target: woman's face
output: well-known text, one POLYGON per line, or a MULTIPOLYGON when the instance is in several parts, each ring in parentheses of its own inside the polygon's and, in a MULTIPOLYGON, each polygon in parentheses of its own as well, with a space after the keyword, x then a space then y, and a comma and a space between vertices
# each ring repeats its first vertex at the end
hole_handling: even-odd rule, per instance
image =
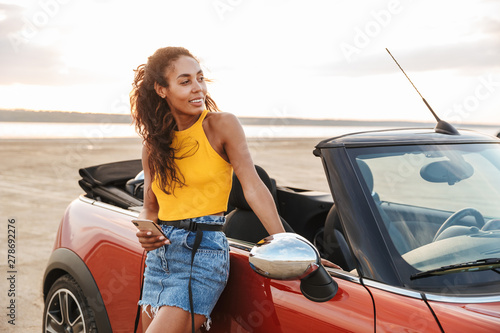
POLYGON ((186 56, 182 56, 174 62, 167 70, 166 77, 168 84, 167 88, 162 87, 161 91, 163 91, 170 109, 174 113, 181 113, 193 115, 198 114, 205 109, 205 99, 207 92, 207 88, 202 71, 198 62, 193 58, 186 56))

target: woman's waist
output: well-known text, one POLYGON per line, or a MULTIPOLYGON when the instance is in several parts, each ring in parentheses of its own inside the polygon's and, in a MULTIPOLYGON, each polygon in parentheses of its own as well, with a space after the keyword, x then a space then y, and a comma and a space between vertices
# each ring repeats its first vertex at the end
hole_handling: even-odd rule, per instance
POLYGON ((208 215, 204 216, 192 218, 166 221, 158 219, 157 223, 161 225, 172 226, 181 229, 192 231, 202 230, 203 231, 221 231, 222 227, 225 222, 225 216, 221 215, 208 215))
POLYGON ((211 224, 224 224, 225 220, 225 217, 223 212, 220 213, 210 214, 203 216, 190 218, 178 219, 167 220, 163 220, 159 218, 158 221, 159 224, 168 224, 178 222, 190 222, 194 223, 211 224))

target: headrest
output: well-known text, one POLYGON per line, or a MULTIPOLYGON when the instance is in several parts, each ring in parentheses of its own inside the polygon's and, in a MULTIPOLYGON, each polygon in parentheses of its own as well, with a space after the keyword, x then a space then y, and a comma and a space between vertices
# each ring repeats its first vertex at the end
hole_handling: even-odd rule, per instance
POLYGON ((363 160, 357 159, 356 159, 362 175, 371 194, 372 192, 373 194, 374 184, 373 175, 368 165, 363 160))
MULTIPOLYGON (((229 199, 229 203, 231 206, 245 210, 251 210, 251 209, 246 200, 244 196, 243 191, 241 184, 235 174, 233 174, 232 188, 230 194, 229 199)), ((269 176, 264 169, 259 166, 255 165, 256 170, 259 176, 271 193, 272 189, 272 184, 271 180, 269 176)))

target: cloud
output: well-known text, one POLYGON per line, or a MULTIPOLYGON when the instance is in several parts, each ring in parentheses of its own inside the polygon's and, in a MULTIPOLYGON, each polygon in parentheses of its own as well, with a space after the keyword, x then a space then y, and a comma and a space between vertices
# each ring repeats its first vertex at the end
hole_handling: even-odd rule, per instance
POLYGON ((55 49, 43 45, 39 45, 34 39, 36 35, 40 33, 39 29, 24 16, 25 8, 16 5, 0 4, 0 12, 5 15, 5 19, 0 22, 0 48, 2 51, 0 54, 0 70, 3 74, 0 78, 0 84, 24 83, 31 84, 45 84, 51 81, 54 74, 54 69, 60 65, 60 56, 55 49))
POLYGON ((37 77, 41 68, 51 67, 52 63, 55 58, 53 52, 41 49, 34 45, 24 45, 28 37, 28 28, 24 32, 23 14, 24 8, 16 5, 0 4, 0 12, 4 18, 0 23, 0 48, 2 51, 0 54, 0 69, 3 74, 0 78, 0 84, 20 83, 25 82, 28 77, 37 77), (27 46, 23 50, 19 49, 23 46, 27 46))
MULTIPOLYGON (((500 69, 500 64, 498 60, 500 56, 500 39, 492 34, 487 38, 459 43, 422 46, 418 48, 406 49, 390 48, 390 51, 406 72, 420 72, 444 70, 451 70, 460 74, 471 75, 482 75, 500 69)), ((395 72, 400 70, 385 49, 381 48, 370 53, 360 55, 350 62, 344 59, 316 65, 311 68, 320 75, 331 76, 344 76, 353 77, 386 74, 395 72)))
MULTIPOLYGON (((342 42, 353 44, 357 27, 362 28, 375 19, 367 14, 371 7, 364 8, 357 4, 352 8, 326 2, 305 8, 301 2, 283 1, 273 5, 266 3, 236 6, 226 13, 223 21, 216 13, 212 2, 200 2, 204 5, 191 12, 192 6, 183 1, 181 5, 165 4, 161 7, 145 4, 145 8, 116 1, 91 1, 87 3, 73 3, 45 9, 39 4, 59 2, 46 0, 30 7, 0 4, 0 86, 16 83, 58 86, 101 82, 117 82, 120 75, 131 74, 134 67, 146 58, 152 45, 167 44, 182 44, 207 60, 206 65, 215 71, 233 72, 239 68, 254 66, 256 75, 280 68, 291 72, 302 71, 312 75, 358 77, 400 71, 383 48, 387 45, 406 71, 424 71, 451 70, 469 75, 482 74, 498 69, 500 50, 500 21, 493 16, 500 8, 494 1, 477 4, 477 14, 462 7, 462 15, 454 19, 442 11, 435 11, 430 24, 423 22, 420 14, 432 4, 410 7, 405 3, 402 13, 395 16, 391 23, 349 62, 338 48, 342 42), (164 13, 177 13, 166 20, 164 13), (120 15, 111 15, 119 5, 120 15), (191 24, 187 24, 185 13, 189 13, 191 24), (145 16, 147 20, 133 20, 145 16), (462 29, 462 34, 453 32, 462 29), (151 30, 159 35, 150 35, 151 30), (437 30, 439 36, 433 38, 437 30)), ((382 1, 375 6, 377 12, 388 5, 382 1)))
POLYGON ((477 29, 481 31, 484 35, 491 36, 491 38, 500 37, 500 20, 499 20, 495 18, 486 17, 482 17, 478 22, 476 22, 477 29))
POLYGON ((405 70, 423 72, 449 70, 459 75, 474 76, 499 70, 500 44, 500 22, 495 15, 500 9, 500 3, 493 1, 481 1, 474 4, 457 6, 455 15, 450 16, 447 7, 434 8, 434 4, 428 3, 413 7, 409 10, 403 11, 388 24, 383 25, 372 17, 362 20, 347 28, 347 32, 340 39, 330 61, 311 66, 318 75, 356 77, 391 73, 399 70, 385 50, 387 46, 405 70), (434 11, 427 11, 431 5, 434 11), (425 22, 422 15, 426 15, 425 22))
POLYGON ((111 76, 103 74, 98 77, 91 71, 79 69, 66 65, 61 48, 56 46, 60 43, 64 36, 63 27, 57 25, 57 22, 52 22, 51 12, 40 8, 36 11, 15 5, 0 4, 0 26, 0 73, 0 85, 20 84, 39 85, 66 85, 108 81, 112 80, 111 76))

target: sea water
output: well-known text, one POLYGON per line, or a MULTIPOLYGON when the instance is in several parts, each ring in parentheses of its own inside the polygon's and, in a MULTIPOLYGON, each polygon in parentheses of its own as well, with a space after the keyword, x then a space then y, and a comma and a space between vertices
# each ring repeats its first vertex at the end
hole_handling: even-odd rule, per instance
MULTIPOLYGON (((129 124, 113 123, 59 123, 37 122, 0 122, 0 139, 55 139, 78 138, 139 138, 133 126, 129 124)), ((242 125, 247 137, 255 139, 327 138, 349 133, 392 128, 385 126, 306 126, 284 125, 242 125)), ((500 126, 459 126, 459 128, 465 128, 475 130, 495 137, 500 130, 500 126)))

